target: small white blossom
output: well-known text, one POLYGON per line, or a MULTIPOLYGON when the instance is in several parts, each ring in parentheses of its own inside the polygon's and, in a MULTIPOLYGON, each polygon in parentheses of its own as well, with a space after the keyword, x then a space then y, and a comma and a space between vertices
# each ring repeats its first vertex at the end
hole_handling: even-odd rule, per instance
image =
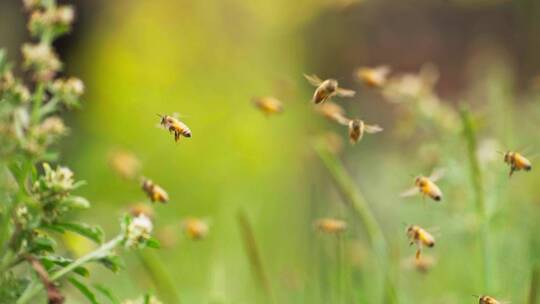
POLYGON ((129 225, 125 229, 125 246, 129 248, 136 247, 144 242, 150 238, 153 227, 152 222, 149 217, 142 213, 137 216, 131 219, 129 225))

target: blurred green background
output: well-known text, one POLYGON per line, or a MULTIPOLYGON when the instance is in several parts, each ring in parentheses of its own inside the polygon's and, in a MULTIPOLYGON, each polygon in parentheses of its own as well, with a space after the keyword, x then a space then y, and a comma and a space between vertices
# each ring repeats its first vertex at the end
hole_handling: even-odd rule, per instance
MULTIPOLYGON (((72 134, 61 143, 62 161, 89 183, 79 192, 93 201, 93 208, 80 214, 87 222, 102 224, 110 236, 118 231, 118 218, 133 203, 147 201, 137 182, 121 180, 108 166, 108 157, 113 148, 131 151, 142 161, 142 173, 168 190, 171 203, 155 206, 157 234, 165 228, 176 232, 177 242, 154 253, 165 269, 183 303, 265 303, 267 299, 250 267, 237 222, 237 211, 244 210, 251 221, 275 303, 383 303, 380 268, 362 225, 346 206, 313 149, 313 138, 331 129, 344 139, 344 149, 339 155, 378 220, 390 247, 388 263, 399 303, 474 303, 473 294, 487 294, 516 303, 534 303, 536 262, 538 258, 539 172, 518 173, 510 180, 501 156, 490 151, 529 148, 531 155, 539 151, 538 131, 540 114, 538 83, 533 82, 540 69, 540 2, 533 0, 505 1, 340 0, 258 1, 227 0, 191 1, 178 0, 130 1, 73 1, 80 17, 71 36, 59 40, 58 50, 66 60, 66 74, 79 76, 86 84, 83 109, 67 116, 72 134), (368 91, 353 81, 352 71, 359 66, 389 64, 396 73, 417 72, 424 63, 436 64, 441 75, 435 89, 452 109, 466 102, 474 110, 480 148, 488 145, 481 159, 489 221, 488 260, 479 247, 479 228, 464 139, 459 126, 450 131, 438 126, 436 121, 404 114, 401 104, 388 103, 376 92, 368 91), (332 77, 360 92, 353 101, 339 101, 351 114, 382 125, 386 131, 376 136, 367 136, 357 145, 349 146, 345 129, 322 120, 309 103, 313 88, 302 78, 303 73, 332 77), (426 275, 406 266, 415 249, 407 247, 404 223, 436 228, 437 246, 428 252, 437 262, 426 275), (399 193, 413 184, 413 175, 427 174, 437 166, 448 170, 440 185, 446 195, 443 203, 399 198, 399 193), (159 121, 155 113, 180 113, 194 135, 175 144, 168 133, 156 127, 159 121), (321 216, 346 219, 350 226, 343 239, 315 233, 312 222, 321 216), (210 224, 209 238, 195 242, 182 237, 181 220, 190 216, 206 218, 210 224), (253 96, 273 95, 284 102, 285 113, 267 118, 249 102, 253 96)), ((152 279, 136 254, 126 255, 127 270, 116 275, 97 269, 91 279, 109 285, 122 298, 133 298, 146 291, 160 292, 160 283, 152 279)), ((0 45, 6 45, 13 60, 18 58, 18 45, 26 39, 24 14, 18 0, 0 3, 0 45)), ((77 255, 89 250, 88 244, 69 239, 66 245, 77 255)))

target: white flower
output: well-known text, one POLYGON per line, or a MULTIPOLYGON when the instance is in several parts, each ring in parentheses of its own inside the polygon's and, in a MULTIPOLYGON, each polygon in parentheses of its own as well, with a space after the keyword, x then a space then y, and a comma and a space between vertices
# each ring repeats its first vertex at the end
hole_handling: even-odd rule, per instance
POLYGON ((136 247, 140 245, 150 238, 153 227, 152 222, 149 217, 142 213, 137 216, 131 219, 130 223, 125 229, 125 246, 129 248, 136 247))

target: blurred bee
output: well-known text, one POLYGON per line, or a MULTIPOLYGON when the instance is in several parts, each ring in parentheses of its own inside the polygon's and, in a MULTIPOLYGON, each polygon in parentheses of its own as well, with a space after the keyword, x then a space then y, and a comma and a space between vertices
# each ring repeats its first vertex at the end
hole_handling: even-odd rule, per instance
POLYGON ((364 67, 360 68, 356 70, 355 74, 356 78, 366 86, 372 88, 382 88, 386 84, 388 75, 390 72, 390 68, 387 66, 379 66, 374 68, 364 67))
POLYGON ((194 240, 199 240, 205 238, 208 233, 209 228, 207 222, 204 221, 200 219, 194 218, 189 218, 184 220, 182 224, 184 232, 189 239, 194 240))
POLYGON ((159 202, 157 201, 164 203, 168 202, 169 198, 167 193, 165 190, 148 179, 143 179, 142 186, 143 191, 146 193, 152 202, 159 202))
POLYGON ((510 166, 510 170, 509 174, 510 178, 514 172, 522 170, 529 171, 532 169, 532 165, 530 161, 522 155, 520 153, 516 152, 509 151, 504 154, 504 162, 508 164, 510 166))
POLYGON ((498 304, 509 303, 505 301, 503 301, 505 302, 497 300, 494 298, 489 296, 483 295, 479 296, 475 295, 472 296, 475 297, 479 299, 479 304, 498 304))
POLYGON ((120 150, 114 150, 109 153, 108 161, 111 168, 119 175, 123 178, 128 180, 132 180, 138 175, 141 165, 137 157, 132 153, 128 151, 120 150))
POLYGON ((409 239, 410 243, 409 245, 416 245, 417 250, 416 253, 416 259, 419 260, 421 255, 421 253, 423 246, 432 247, 435 245, 435 240, 433 236, 424 229, 416 225, 412 225, 407 228, 407 235, 409 239))
POLYGON ((322 232, 332 234, 336 234, 344 232, 346 230, 347 226, 346 222, 342 220, 330 218, 324 218, 317 220, 314 224, 315 228, 322 232))
POLYGON ((434 183, 437 181, 443 176, 444 172, 441 168, 433 172, 430 177, 421 176, 415 177, 415 185, 412 189, 407 190, 400 195, 403 197, 407 197, 415 195, 420 193, 424 196, 426 195, 436 201, 441 201, 443 196, 440 188, 434 183))
POLYGON ((333 79, 321 80, 318 76, 314 75, 303 75, 312 85, 317 87, 312 99, 312 103, 319 104, 324 102, 336 95, 342 97, 353 97, 356 91, 344 89, 339 87, 337 80, 333 79))
POLYGON ((376 125, 371 125, 364 123, 364 121, 357 119, 353 119, 348 121, 349 133, 349 137, 351 144, 354 144, 358 142, 362 139, 364 133, 371 133, 369 134, 377 133, 383 131, 383 130, 380 126, 376 125))
POLYGON ((163 116, 159 114, 156 114, 161 118, 160 125, 163 127, 168 130, 175 135, 175 142, 178 142, 182 136, 189 138, 192 136, 191 130, 187 127, 187 125, 182 122, 177 118, 173 116, 165 115, 163 116))
POLYGON ((345 112, 342 107, 332 102, 326 102, 326 103, 318 105, 316 108, 317 111, 326 118, 330 120, 338 123, 342 125, 348 125, 349 121, 349 119, 345 117, 345 112))
POLYGON ((267 116, 283 112, 283 105, 281 101, 275 98, 271 97, 255 97, 257 98, 253 98, 253 104, 259 109, 267 116))
POLYGON ((129 212, 133 217, 137 217, 142 214, 152 219, 154 216, 154 212, 153 207, 149 205, 144 203, 135 203, 129 207, 129 212))
POLYGON ((412 257, 405 259, 402 263, 403 267, 407 269, 414 269, 421 273, 427 273, 434 266, 436 262, 435 258, 432 257, 427 255, 422 255, 420 258, 412 257))

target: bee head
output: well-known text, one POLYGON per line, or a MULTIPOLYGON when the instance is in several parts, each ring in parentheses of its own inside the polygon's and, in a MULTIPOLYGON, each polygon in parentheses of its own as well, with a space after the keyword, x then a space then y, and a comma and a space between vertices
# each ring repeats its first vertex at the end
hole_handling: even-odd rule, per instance
POLYGON ((327 79, 326 82, 325 86, 328 91, 332 92, 337 90, 338 86, 338 81, 334 79, 327 79))
POLYGON ((505 153, 504 154, 504 161, 507 163, 511 162, 512 154, 512 152, 507 152, 505 153))

